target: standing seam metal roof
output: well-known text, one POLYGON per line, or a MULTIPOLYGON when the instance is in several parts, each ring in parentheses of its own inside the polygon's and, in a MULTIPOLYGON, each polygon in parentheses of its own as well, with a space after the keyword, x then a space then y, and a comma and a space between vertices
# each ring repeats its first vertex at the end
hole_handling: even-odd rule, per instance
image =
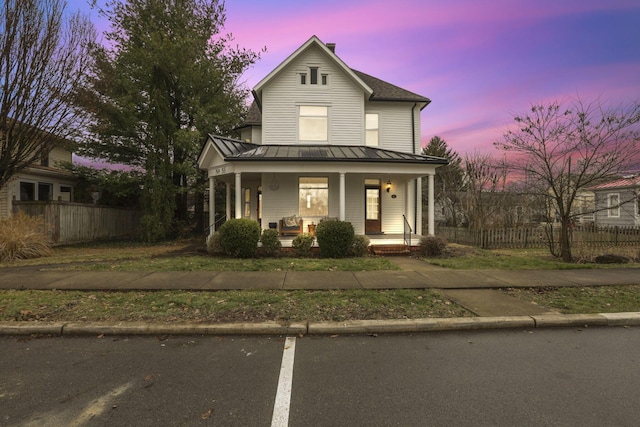
POLYGON ((438 157, 413 154, 365 146, 325 145, 259 145, 213 135, 208 135, 212 142, 227 161, 333 161, 366 162, 413 163, 448 164, 446 159, 438 157))

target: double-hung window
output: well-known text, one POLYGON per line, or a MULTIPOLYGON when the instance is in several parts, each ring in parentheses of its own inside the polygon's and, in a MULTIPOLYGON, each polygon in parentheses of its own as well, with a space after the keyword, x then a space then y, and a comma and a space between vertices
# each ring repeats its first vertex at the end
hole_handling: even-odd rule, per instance
POLYGON ((328 177, 299 177, 299 216, 328 216, 328 199, 329 195, 328 188, 328 177))
POLYGON ((365 144, 368 146, 379 146, 379 115, 376 113, 366 113, 365 116, 365 144))
POLYGON ((328 107, 324 106, 309 106, 301 105, 299 108, 299 116, 298 131, 299 141, 321 141, 326 142, 328 139, 328 107))
POLYGON ((613 194, 608 194, 607 201, 608 213, 608 217, 616 217, 614 218, 620 217, 620 197, 618 193, 611 193, 613 194))

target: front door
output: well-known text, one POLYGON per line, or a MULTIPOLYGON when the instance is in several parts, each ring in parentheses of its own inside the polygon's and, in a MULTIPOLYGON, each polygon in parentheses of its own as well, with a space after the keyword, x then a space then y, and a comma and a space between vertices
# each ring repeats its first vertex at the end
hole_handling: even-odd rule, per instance
POLYGON ((365 234, 381 234, 381 190, 380 185, 375 186, 365 185, 365 234))

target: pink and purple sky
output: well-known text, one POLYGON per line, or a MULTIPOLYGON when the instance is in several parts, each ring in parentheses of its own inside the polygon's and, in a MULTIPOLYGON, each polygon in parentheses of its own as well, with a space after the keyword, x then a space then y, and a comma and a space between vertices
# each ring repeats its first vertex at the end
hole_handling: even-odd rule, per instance
MULTIPOLYGON (((600 99, 618 104, 640 99, 640 2, 633 0, 328 0, 320 1, 279 0, 226 0, 227 21, 224 32, 233 34, 235 44, 256 51, 266 47, 268 51, 242 78, 250 89, 290 54, 313 35, 328 43, 336 43, 336 54, 349 66, 429 98, 433 102, 422 111, 422 144, 426 145, 433 136, 439 135, 458 153, 493 152, 492 144, 512 122, 513 114, 524 112, 534 103, 579 97, 585 100, 600 99)), ((69 0, 70 9, 82 8, 90 13, 98 28, 104 28, 95 11, 91 12, 86 0, 69 0)))

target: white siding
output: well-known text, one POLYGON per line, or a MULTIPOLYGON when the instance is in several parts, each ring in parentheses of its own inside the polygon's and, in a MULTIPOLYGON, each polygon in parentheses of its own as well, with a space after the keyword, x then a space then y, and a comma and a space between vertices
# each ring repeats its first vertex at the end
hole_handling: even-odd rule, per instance
POLYGON ((365 200, 364 191, 364 180, 365 176, 361 174, 346 174, 346 205, 345 220, 352 223, 356 235, 360 235, 364 234, 364 204, 365 200))
MULTIPOLYGON (((412 108, 414 104, 402 102, 367 102, 365 106, 367 113, 379 113, 379 143, 378 148, 396 151, 414 153, 412 127, 412 108)), ((415 117, 415 124, 419 141, 419 108, 416 108, 415 117)))
POLYGON ((56 146, 51 151, 49 154, 49 167, 59 167, 59 162, 72 162, 72 153, 64 148, 56 146))
POLYGON ((596 212, 595 214, 597 226, 633 226, 637 225, 640 218, 636 218, 636 209, 633 189, 609 189, 596 192, 596 212), (608 194, 618 194, 621 205, 619 209, 619 217, 610 217, 608 206, 608 194))
POLYGON ((325 105, 329 106, 329 143, 336 145, 363 145, 364 113, 364 95, 361 89, 317 47, 311 47, 285 68, 264 87, 262 93, 262 140, 264 144, 297 144, 297 106, 304 104, 325 105), (299 73, 307 71, 308 66, 316 66, 320 68, 319 74, 328 74, 328 85, 300 85, 299 73))
POLYGON ((251 142, 255 144, 262 144, 262 130, 261 126, 253 126, 251 129, 251 142))
POLYGON ((391 176, 383 180, 382 202, 382 231, 389 234, 401 234, 403 231, 403 222, 402 215, 405 214, 405 185, 404 178, 397 176, 391 176), (392 187, 391 191, 387 193, 383 186, 387 179, 390 179, 392 183, 392 187), (391 197, 395 195, 395 198, 391 197))
POLYGON ((298 179, 296 174, 276 174, 276 181, 279 188, 275 191, 269 189, 273 179, 273 174, 262 174, 262 198, 263 206, 262 229, 268 228, 269 222, 277 222, 284 217, 298 214, 298 179))
POLYGON ((250 127, 245 127, 240 130, 240 140, 246 142, 252 142, 252 128, 250 127))
MULTIPOLYGON (((410 183, 410 210, 406 211, 407 207, 405 193, 406 182, 403 176, 367 174, 351 174, 347 173, 345 185, 346 195, 346 205, 345 220, 352 223, 356 234, 364 234, 364 178, 371 178, 380 179, 382 186, 381 196, 382 210, 382 232, 389 234, 402 234, 404 227, 402 215, 406 215, 413 229, 413 211, 414 207, 413 194, 414 185, 410 183), (385 190, 384 183, 389 179, 393 182, 392 189, 388 194, 385 190)), ((276 222, 286 216, 299 214, 298 199, 298 177, 303 176, 327 176, 329 180, 329 217, 339 217, 339 174, 331 173, 295 174, 276 174, 276 181, 278 185, 278 190, 274 191, 269 188, 274 179, 272 174, 262 174, 262 196, 263 206, 262 229, 269 228, 269 222, 276 222)), ((305 227, 313 221, 317 224, 321 217, 303 217, 305 227)))

